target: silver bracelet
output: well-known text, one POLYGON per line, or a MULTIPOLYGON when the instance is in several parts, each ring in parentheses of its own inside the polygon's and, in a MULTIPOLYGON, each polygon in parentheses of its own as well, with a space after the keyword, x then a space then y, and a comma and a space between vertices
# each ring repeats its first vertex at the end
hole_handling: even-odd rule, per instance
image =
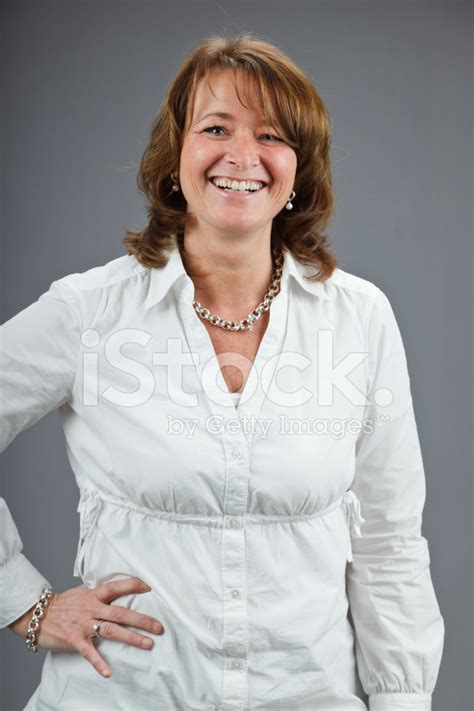
POLYGON ((36 605, 27 631, 26 641, 25 642, 28 648, 36 654, 38 650, 36 639, 36 634, 39 628, 39 620, 43 617, 44 609, 48 602, 52 594, 52 588, 45 588, 40 599, 36 605))

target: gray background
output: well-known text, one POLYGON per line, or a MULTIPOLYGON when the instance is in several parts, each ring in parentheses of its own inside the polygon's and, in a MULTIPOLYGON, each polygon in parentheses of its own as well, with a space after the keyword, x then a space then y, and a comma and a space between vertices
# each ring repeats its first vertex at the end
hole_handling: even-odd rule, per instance
MULTIPOLYGON (((333 163, 337 215, 328 232, 343 268, 377 283, 388 295, 395 310, 405 344, 427 480, 427 494, 423 530, 430 544, 432 578, 447 628, 444 655, 433 703, 433 710, 468 711, 472 710, 472 454, 470 445, 472 418, 472 256, 472 5, 467 2, 374 2, 207 2, 11 2, 3 6, 3 71, 2 322, 35 300, 56 278, 93 267, 121 255, 124 229, 145 223, 145 212, 135 184, 135 169, 169 80, 191 46, 211 32, 252 30, 279 44, 311 76, 328 107, 334 132, 333 163)), ((80 583, 71 576, 78 535, 77 490, 66 457, 57 411, 17 437, 2 457, 2 490, 23 538, 25 553, 60 592, 80 583)), ((33 656, 8 628, 1 633, 1 711, 21 710, 38 683, 44 652, 33 656)))

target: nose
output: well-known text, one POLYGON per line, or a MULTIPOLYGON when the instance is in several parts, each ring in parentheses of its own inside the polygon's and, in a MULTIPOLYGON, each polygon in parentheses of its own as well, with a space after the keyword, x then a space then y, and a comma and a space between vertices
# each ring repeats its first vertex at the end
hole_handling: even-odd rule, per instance
POLYGON ((259 146, 254 137, 245 133, 240 133, 236 132, 228 146, 227 160, 230 165, 244 171, 259 164, 260 160, 259 151, 259 146))

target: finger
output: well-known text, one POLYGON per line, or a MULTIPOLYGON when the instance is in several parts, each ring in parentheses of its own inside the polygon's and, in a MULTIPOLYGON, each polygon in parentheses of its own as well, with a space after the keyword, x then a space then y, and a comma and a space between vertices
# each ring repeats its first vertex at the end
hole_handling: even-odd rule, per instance
POLYGON ((112 676, 112 671, 102 658, 92 643, 82 640, 78 640, 76 647, 77 651, 92 665, 97 672, 103 676, 108 677, 112 676))
POLYGON ((107 604, 118 597, 131 593, 142 593, 151 591, 151 589, 145 582, 138 578, 132 577, 127 579, 109 581, 95 588, 96 597, 102 602, 107 604))
POLYGON ((155 634, 161 634, 163 627, 160 621, 151 616, 143 614, 122 606, 112 605, 102 605, 96 613, 100 620, 101 619, 120 624, 139 628, 155 634))
POLYGON ((121 642, 130 645, 146 649, 151 649, 154 645, 153 640, 147 637, 134 632, 130 631, 119 625, 108 621, 102 621, 100 629, 100 637, 121 642))

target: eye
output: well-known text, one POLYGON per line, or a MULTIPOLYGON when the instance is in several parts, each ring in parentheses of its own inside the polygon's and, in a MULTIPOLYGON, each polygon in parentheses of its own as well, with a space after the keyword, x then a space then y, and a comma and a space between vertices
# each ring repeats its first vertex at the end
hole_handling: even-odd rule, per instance
MULTIPOLYGON (((225 127, 218 125, 213 125, 203 129, 203 132, 208 133, 215 136, 222 135, 220 134, 210 133, 216 130, 221 131, 225 131, 225 127)), ((262 134, 262 137, 268 137, 269 142, 284 142, 284 140, 278 136, 273 134, 262 134)))
MULTIPOLYGON (((215 130, 216 129, 220 130, 224 130, 222 126, 217 125, 213 125, 204 129, 203 132, 210 132, 215 130)), ((215 135, 214 133, 213 135, 215 135)))
POLYGON ((267 136, 269 137, 271 141, 282 142, 284 142, 283 139, 275 135, 271 134, 264 134, 262 135, 267 136))

